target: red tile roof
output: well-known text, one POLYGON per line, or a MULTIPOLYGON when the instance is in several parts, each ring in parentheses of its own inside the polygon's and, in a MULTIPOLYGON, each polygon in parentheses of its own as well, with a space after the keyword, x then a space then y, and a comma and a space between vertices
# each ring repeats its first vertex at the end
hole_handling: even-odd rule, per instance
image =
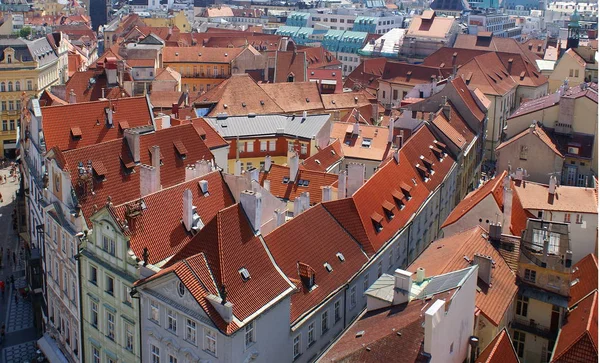
POLYGON ((270 180, 270 192, 275 196, 282 199, 292 201, 296 199, 302 192, 309 192, 311 205, 321 202, 322 198, 322 187, 334 184, 338 179, 339 175, 316 171, 299 169, 297 175, 295 184, 291 182, 286 184, 282 182, 285 177, 290 177, 290 168, 287 166, 283 166, 276 164, 272 164, 270 170, 261 173, 259 179, 260 184, 263 185, 265 180, 270 180), (309 181, 309 186, 299 186, 298 181, 303 180, 309 181))
POLYGON ((554 198, 549 198, 548 185, 541 184, 528 181, 524 183, 514 183, 513 192, 517 194, 524 209, 529 210, 562 211, 594 214, 598 214, 598 207, 593 189, 562 185, 557 187, 554 198))
POLYGON ((128 97, 130 96, 122 87, 116 86, 109 87, 106 76, 103 70, 89 70, 91 71, 78 72, 74 73, 64 86, 66 92, 64 101, 69 102, 69 96, 72 89, 75 94, 77 103, 85 102, 96 101, 102 98, 113 99, 128 97), (94 79, 94 83, 90 84, 90 79, 94 79))
POLYGON ((371 59, 364 59, 361 64, 352 71, 346 78, 344 85, 345 88, 350 88, 354 90, 357 90, 365 88, 378 89, 378 79, 382 76, 387 60, 386 58, 373 58, 371 59))
POLYGON ((211 150, 223 147, 227 147, 229 144, 214 128, 212 125, 202 118, 197 117, 189 119, 171 119, 171 125, 186 124, 191 123, 195 128, 198 134, 199 134, 206 145, 211 150))
POLYGON ((284 82, 288 82, 288 77, 292 74, 294 78, 294 82, 304 82, 308 81, 306 68, 307 68, 306 52, 288 51, 275 51, 275 70, 273 82, 277 83, 284 82))
POLYGON ((558 335, 551 362, 561 363, 582 362, 594 362, 598 361, 598 292, 596 291, 583 300, 569 311, 565 323, 562 327, 558 335))
POLYGON ((161 108, 171 109, 173 104, 181 105, 184 101, 184 93, 179 91, 155 91, 150 94, 149 98, 153 108, 161 108))
POLYGON ((517 82, 509 75, 505 67, 498 56, 494 53, 490 52, 476 57, 471 60, 458 69, 457 74, 462 77, 467 85, 472 88, 477 87, 485 94, 500 95, 504 95, 517 86, 517 82))
POLYGON ((452 158, 446 155, 441 162, 432 152, 430 146, 434 146, 434 136, 426 127, 422 127, 405 143, 398 156, 398 163, 392 158, 375 172, 373 176, 351 197, 351 201, 345 200, 324 203, 324 205, 339 222, 348 231, 358 240, 369 255, 373 254, 378 250, 409 221, 432 191, 439 187, 454 162, 452 158), (381 224, 383 228, 378 233, 371 219, 374 212, 385 216, 384 205, 385 201, 396 205, 395 216, 390 220, 384 218, 381 224), (427 182, 424 182, 415 165, 424 162, 420 159, 421 155, 430 160, 435 160, 432 167, 435 172, 427 182), (409 189, 410 199, 403 193, 402 188, 409 189))
POLYGON ((452 68, 441 68, 437 66, 432 67, 423 65, 412 64, 400 62, 387 61, 385 65, 383 73, 379 81, 380 82, 384 81, 396 84, 414 85, 432 82, 432 77, 439 78, 445 78, 452 73, 452 68))
POLYGON ((298 51, 305 53, 308 66, 308 69, 330 68, 336 69, 341 67, 342 63, 330 52, 321 46, 317 47, 303 46, 298 46, 298 51))
MULTIPOLYGON (((126 164, 134 165, 127 142, 120 139, 72 150, 62 153, 66 162, 63 168, 69 169, 73 184, 84 215, 87 219, 93 214, 94 210, 102 207, 110 196, 113 204, 117 205, 134 200, 140 197, 140 174, 137 166, 133 167, 135 172, 128 172, 124 166, 126 164), (85 193, 78 188, 78 163, 83 162, 85 166, 89 160, 93 166, 100 161, 106 171, 103 180, 94 177, 94 194, 85 193)), ((192 125, 183 125, 161 130, 140 136, 140 162, 147 165, 151 165, 151 147, 157 145, 161 148, 162 163, 160 172, 162 188, 167 188, 185 180, 185 167, 189 164, 201 159, 212 160, 212 155, 197 133, 192 125), (173 143, 177 139, 187 146, 188 152, 186 159, 182 160, 175 150, 173 143)))
MULTIPOLYGON (((244 320, 287 291, 291 291, 292 286, 279 271, 270 258, 259 237, 255 235, 240 204, 234 204, 219 211, 214 218, 187 243, 171 260, 168 265, 183 263, 182 259, 201 254, 205 255, 211 278, 206 281, 192 281, 191 287, 195 289, 199 288, 198 284, 210 284, 213 280, 219 288, 225 284, 227 291, 227 300, 233 304, 233 313, 237 319, 244 320), (247 281, 243 281, 239 269, 246 268, 251 276, 247 281)), ((228 335, 237 327, 227 327, 228 335)))
POLYGON ((344 157, 342 149, 340 140, 336 139, 327 146, 303 161, 300 166, 303 169, 322 172, 327 172, 327 170, 336 164, 342 161, 344 157))
POLYGON ((468 88, 464 81, 461 77, 456 77, 449 82, 456 90, 456 91, 467 106, 476 119, 482 122, 485 117, 485 113, 481 109, 477 103, 475 98, 468 88))
POLYGON ((576 263, 572 268, 570 294, 569 307, 572 307, 593 291, 598 289, 598 261, 596 256, 592 254, 589 254, 576 263))
POLYGON ((492 270, 492 284, 488 287, 482 280, 477 281, 479 288, 476 297, 476 305, 492 324, 498 326, 512 305, 513 301, 518 289, 516 282, 516 276, 499 252, 482 236, 486 231, 478 225, 470 229, 433 242, 421 254, 406 270, 416 273, 417 268, 424 267, 426 276, 434 276, 462 269, 472 265, 464 259, 465 255, 472 261, 475 254, 491 256, 496 265, 492 270))
POLYGON ((302 280, 298 270, 298 263, 303 263, 314 270, 316 288, 309 291, 306 285, 300 284, 299 290, 296 294, 292 295, 290 320, 292 324, 299 320, 302 316, 326 299, 334 292, 344 286, 360 269, 369 260, 356 242, 332 217, 323 206, 319 204, 309 209, 273 231, 265 237, 265 241, 277 264, 290 279, 302 280), (324 266, 326 262, 333 268, 329 273, 324 266), (343 255, 343 263, 337 256, 338 252, 343 255))
POLYGON ((195 46, 193 47, 165 47, 163 50, 163 62, 165 65, 173 63, 185 62, 186 63, 229 63, 239 55, 244 50, 240 48, 220 48, 195 46))
POLYGON ((285 113, 301 112, 306 111, 311 112, 323 110, 324 108, 318 85, 314 82, 305 82, 298 81, 289 83, 276 83, 258 84, 285 113))
POLYGON ((41 108, 45 141, 48 150, 56 146, 62 151, 93 145, 123 137, 123 133, 117 125, 122 121, 127 121, 130 127, 152 125, 153 115, 144 96, 103 101, 85 102, 81 103, 46 107, 41 108), (71 136, 70 131, 71 127, 79 127, 82 132, 82 137, 75 141, 71 136), (108 128, 106 111, 110 106, 113 110, 113 127, 108 128))
POLYGON ((483 50, 497 52, 501 52, 517 54, 523 54, 531 63, 535 63, 535 60, 542 59, 534 53, 530 51, 526 45, 520 43, 516 40, 511 38, 506 38, 491 36, 493 37, 482 37, 477 35, 459 34, 454 44, 454 48, 459 48, 477 50, 483 50))
POLYGON ((488 196, 492 195, 499 208, 502 209, 503 205, 503 181, 507 174, 505 170, 501 175, 487 181, 481 186, 467 195, 452 211, 443 223, 440 228, 444 228, 456 222, 488 196))
POLYGON ((476 359, 475 363, 519 363, 519 359, 515 351, 509 334, 506 329, 502 329, 498 335, 494 339, 481 353, 476 359))
POLYGON ((458 147, 462 149, 471 143, 476 136, 470 128, 464 119, 456 109, 452 103, 448 101, 447 107, 449 107, 449 116, 441 108, 438 112, 436 116, 433 120, 433 124, 451 141, 458 147))
POLYGON ((353 158, 365 160, 382 161, 387 157, 390 151, 391 145, 388 141, 389 128, 383 127, 359 124, 359 135, 352 135, 353 123, 333 122, 331 128, 331 138, 340 140, 343 154, 347 158, 353 158), (363 142, 366 138, 371 140, 369 147, 363 147, 363 142))

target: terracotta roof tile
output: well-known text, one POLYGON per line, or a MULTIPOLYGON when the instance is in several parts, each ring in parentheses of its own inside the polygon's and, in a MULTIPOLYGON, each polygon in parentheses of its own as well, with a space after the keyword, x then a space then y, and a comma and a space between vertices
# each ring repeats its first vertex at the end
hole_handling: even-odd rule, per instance
POLYGON ((185 62, 190 63, 229 63, 239 55, 244 50, 240 48, 219 48, 195 46, 193 47, 165 47, 163 50, 163 62, 165 65, 173 63, 185 62))
POLYGON ((290 168, 286 166, 282 166, 277 164, 272 164, 269 172, 262 172, 259 178, 260 185, 263 185, 265 180, 270 180, 270 192, 275 196, 282 199, 292 201, 296 199, 302 192, 309 192, 311 206, 322 201, 322 187, 331 185, 338 181, 338 175, 332 174, 316 171, 299 169, 297 175, 296 182, 290 181, 290 183, 283 183, 284 177, 290 177, 290 168), (300 186, 299 183, 300 180, 309 182, 308 186, 300 186))
POLYGON ((401 62, 387 61, 382 75, 379 82, 388 82, 396 84, 410 85, 414 85, 432 82, 432 77, 439 78, 447 78, 452 72, 452 67, 441 68, 438 66, 427 66, 419 64, 412 64, 401 62))
POLYGON ((127 209, 131 202, 124 203, 114 207, 114 215, 121 221, 128 221, 129 228, 124 232, 129 238, 130 247, 137 257, 141 258, 145 247, 149 250, 149 263, 156 264, 171 257, 193 238, 193 234, 187 231, 181 222, 183 213, 183 193, 187 189, 192 190, 193 203, 202 222, 206 224, 214 218, 218 211, 235 203, 227 186, 219 172, 215 171, 209 174, 176 185, 171 187, 143 197, 146 208, 140 215, 134 218, 127 218, 127 209), (208 180, 208 197, 203 193, 199 185, 200 180, 208 180))
POLYGON ((596 256, 592 254, 589 254, 576 263, 572 268, 570 294, 569 307, 571 307, 579 302, 593 291, 598 289, 598 261, 596 256))
POLYGON ((233 314, 240 320, 244 320, 288 290, 292 291, 292 286, 280 273, 270 258, 259 237, 255 235, 240 204, 234 204, 219 211, 213 219, 201 230, 173 257, 172 261, 178 261, 201 253, 205 255, 212 276, 218 287, 225 285, 227 289, 227 300, 233 302, 233 314), (239 271, 246 267, 251 277, 244 282, 239 271))
POLYGON ((118 86, 109 87, 104 71, 100 71, 88 70, 90 71, 79 72, 75 72, 69 79, 65 85, 65 101, 69 102, 69 96, 72 89, 75 94, 77 103, 95 101, 99 100, 101 98, 114 99, 126 97, 129 97, 128 93, 122 88, 118 86), (90 79, 94 79, 94 83, 90 84, 90 79))
POLYGON ((123 137, 122 130, 115 126, 107 128, 107 117, 105 109, 112 107, 113 111, 113 124, 117 125, 120 121, 127 121, 131 127, 152 125, 153 118, 145 97, 132 97, 109 101, 100 101, 45 107, 41 108, 43 122, 45 142, 48 149, 58 145, 60 150, 68 150, 97 144, 106 141, 117 139, 123 137), (81 138, 73 140, 69 131, 73 127, 79 127, 82 132, 81 138))
POLYGON ((535 63, 536 60, 541 58, 532 52, 523 44, 521 44, 516 40, 512 38, 493 37, 485 38, 477 35, 459 34, 454 44, 454 48, 459 48, 477 50, 483 50, 519 54, 524 54, 531 63, 535 63))
POLYGON ((352 158, 368 160, 383 161, 388 155, 391 144, 388 142, 389 128, 376 126, 365 125, 363 124, 359 125, 359 135, 353 135, 352 131, 346 132, 353 129, 353 125, 349 123, 333 122, 331 129, 331 138, 340 140, 342 144, 342 152, 346 158, 352 158), (369 146, 363 146, 366 141, 364 139, 370 139, 369 146))
POLYGON ((328 67, 340 67, 342 63, 330 52, 321 46, 317 47, 303 46, 298 46, 298 51, 306 53, 306 58, 308 69, 316 69, 328 67))
POLYGON ((318 86, 315 82, 302 82, 298 81, 287 83, 271 83, 259 85, 271 98, 286 113, 309 111, 318 111, 324 108, 318 86))
POLYGON ((583 300, 569 311, 565 322, 558 335, 551 362, 564 363, 579 361, 584 362, 594 362, 598 360, 598 292, 596 291, 583 300))
POLYGON ((512 341, 508 332, 506 329, 502 329, 494 339, 481 353, 476 359, 475 363, 519 363, 519 359, 513 347, 512 341))
POLYGON ((314 271, 316 288, 309 291, 306 285, 302 284, 300 290, 292 296, 290 320, 292 324, 328 297, 335 291, 343 287, 364 264, 368 262, 367 257, 353 238, 343 230, 322 205, 318 204, 273 231, 265 237, 265 241, 277 264, 290 279, 300 279, 297 262, 310 266, 314 271), (332 271, 328 272, 324 266, 325 262, 330 264, 332 271), (343 263, 337 256, 338 252, 343 255, 343 263))
POLYGON ((179 105, 183 103, 183 99, 184 93, 179 91, 155 91, 150 94, 150 102, 154 108, 166 108, 170 109, 174 103, 179 105))
POLYGON ((562 185, 556 188, 556 196, 551 200, 549 200, 548 189, 548 185, 540 184, 528 181, 525 183, 515 183, 513 189, 513 193, 517 194, 524 209, 531 210, 559 211, 597 214, 597 204, 595 198, 593 189, 562 185))
POLYGON ((188 119, 171 119, 171 123, 174 125, 179 124, 186 124, 191 123, 199 134, 206 145, 211 150, 223 147, 227 147, 229 144, 214 128, 211 124, 202 118, 196 117, 188 119))
POLYGON ((505 170, 501 175, 487 181, 481 186, 467 195, 452 211, 443 223, 440 228, 444 228, 456 222, 488 196, 493 195, 491 196, 500 195, 494 198, 500 209, 502 209, 503 181, 507 174, 505 170))
POLYGON ((461 77, 456 77, 450 82, 455 89, 457 93, 465 103, 471 112, 479 121, 483 121, 485 114, 478 105, 475 98, 468 88, 464 81, 461 77))
POLYGON ((535 135, 541 141, 553 152, 560 157, 565 157, 558 149, 555 143, 545 131, 541 126, 540 128, 537 124, 533 126, 533 131, 531 130, 531 126, 526 129, 520 133, 516 135, 510 139, 503 142, 496 148, 497 151, 518 140, 531 134, 535 135))
POLYGON ((302 162, 300 167, 303 169, 323 172, 327 172, 330 168, 342 161, 344 157, 340 140, 336 139, 326 147, 320 150, 315 154, 306 159, 302 162))
POLYGON ((371 59, 364 59, 361 64, 352 71, 346 78, 344 85, 345 88, 349 88, 355 90, 366 88, 378 89, 378 80, 383 74, 387 60, 386 58, 373 58, 371 59))
POLYGON ((492 286, 488 287, 482 280, 477 281, 479 288, 476 297, 476 305, 492 324, 499 326, 507 311, 511 307, 518 288, 516 282, 516 276, 500 254, 482 234, 486 231, 479 226, 470 229, 433 242, 421 254, 406 270, 416 273, 417 268, 421 267, 425 269, 426 276, 434 276, 462 269, 472 265, 464 259, 464 255, 472 260, 476 253, 491 256, 496 265, 492 270, 492 286))
POLYGON ((275 51, 275 70, 273 82, 277 83, 284 82, 288 82, 288 78, 291 74, 294 78, 294 82, 304 82, 308 81, 306 74, 307 61, 305 52, 289 51, 275 51))
POLYGON ((452 27, 455 21, 454 17, 441 17, 433 15, 429 15, 426 10, 421 16, 418 15, 414 16, 407 31, 406 37, 416 37, 437 38, 444 39, 448 33, 450 33, 452 27))

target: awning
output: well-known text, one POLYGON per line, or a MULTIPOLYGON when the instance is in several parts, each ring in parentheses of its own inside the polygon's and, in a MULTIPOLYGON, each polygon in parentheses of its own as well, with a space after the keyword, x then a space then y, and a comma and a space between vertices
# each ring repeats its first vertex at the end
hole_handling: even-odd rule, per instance
POLYGON ((69 363, 62 352, 60 350, 58 346, 54 340, 46 332, 43 337, 38 340, 37 344, 39 348, 45 355, 49 362, 56 363, 69 363))

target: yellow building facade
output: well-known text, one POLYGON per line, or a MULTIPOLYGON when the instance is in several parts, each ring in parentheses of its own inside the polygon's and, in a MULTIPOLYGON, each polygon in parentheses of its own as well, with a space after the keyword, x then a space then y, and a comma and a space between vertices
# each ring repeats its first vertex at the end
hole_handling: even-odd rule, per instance
POLYGON ((140 19, 148 26, 155 27, 168 27, 175 26, 182 32, 191 32, 192 28, 190 24, 185 15, 184 11, 180 11, 172 16, 165 18, 156 17, 144 18, 140 19))
POLYGON ((45 37, 32 41, 27 41, 20 39, 5 39, 0 41, 0 51, 2 55, 0 61, 0 157, 15 158, 17 138, 17 130, 20 125, 21 106, 26 106, 22 102, 30 97, 38 97, 43 90, 58 83, 60 74, 59 67, 59 58, 45 37))

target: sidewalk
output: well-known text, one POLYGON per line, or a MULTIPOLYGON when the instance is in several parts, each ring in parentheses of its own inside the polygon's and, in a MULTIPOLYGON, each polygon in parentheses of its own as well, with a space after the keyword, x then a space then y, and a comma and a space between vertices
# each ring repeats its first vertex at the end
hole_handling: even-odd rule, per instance
MULTIPOLYGON (((35 357, 37 335, 34 325, 33 309, 30 301, 23 300, 20 296, 15 300, 16 291, 7 283, 4 300, 0 296, 0 321, 6 325, 6 335, 5 340, 0 346, 2 350, 0 363, 21 363, 35 357)), ((17 234, 13 231, 11 215, 14 208, 13 197, 18 188, 18 180, 13 182, 12 178, 8 178, 8 182, 0 185, 0 192, 4 198, 0 205, 0 245, 4 250, 4 256, 2 268, 0 272, 0 280, 7 281, 12 274, 15 279, 15 285, 17 289, 26 286, 25 275, 25 262, 20 255, 20 248, 17 234), (17 251, 17 264, 15 265, 12 260, 12 251, 17 251), (11 256, 6 255, 9 248, 11 252, 11 256)), ((0 176, 8 175, 9 171, 5 168, 0 170, 0 176)))

